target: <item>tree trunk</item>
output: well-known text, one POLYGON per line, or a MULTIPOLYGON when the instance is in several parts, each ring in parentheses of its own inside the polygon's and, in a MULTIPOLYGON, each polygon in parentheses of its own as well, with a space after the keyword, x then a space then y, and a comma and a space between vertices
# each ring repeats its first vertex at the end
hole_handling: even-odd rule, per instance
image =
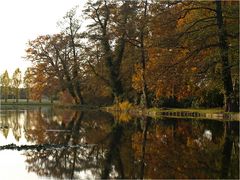
POLYGON ((72 20, 74 19, 70 18, 70 32, 71 42, 73 53, 74 66, 73 69, 73 80, 76 82, 72 84, 75 88, 76 95, 79 101, 78 104, 84 104, 83 98, 81 92, 81 85, 78 79, 79 77, 79 69, 80 71, 79 67, 78 69, 79 65, 77 61, 78 58, 76 52, 75 35, 73 31, 74 31, 73 28, 73 24, 72 20))
POLYGON ((125 38, 126 34, 125 27, 124 27, 127 22, 128 16, 128 11, 129 5, 127 1, 122 5, 122 10, 124 14, 123 19, 121 19, 121 21, 123 32, 121 32, 121 36, 116 42, 115 48, 114 49, 114 53, 112 50, 110 44, 109 36, 107 32, 107 25, 109 18, 109 13, 107 5, 106 7, 106 17, 104 22, 99 22, 102 26, 102 35, 101 44, 104 50, 106 67, 108 71, 109 75, 108 75, 110 87, 115 100, 120 101, 122 100, 124 95, 122 83, 120 77, 120 69, 122 61, 125 48, 126 39, 125 38))
POLYGON ((143 104, 145 108, 147 108, 149 107, 148 94, 146 79, 145 75, 146 71, 146 56, 144 42, 145 27, 146 23, 147 9, 147 4, 148 6, 147 0, 145 1, 144 10, 144 15, 143 19, 144 17, 143 23, 141 28, 140 37, 140 42, 141 54, 141 58, 142 74, 142 88, 143 102, 144 100, 143 104))
POLYGON ((16 103, 20 102, 19 101, 19 90, 20 89, 16 88, 16 103))
POLYGON ((222 156, 221 173, 221 178, 223 179, 227 179, 228 177, 229 172, 231 164, 231 160, 233 145, 232 128, 232 124, 228 122, 227 121, 226 127, 227 125, 226 129, 226 133, 225 140, 223 148, 222 156))
POLYGON ((27 95, 26 93, 27 103, 28 105, 29 102, 29 96, 30 92, 29 94, 29 88, 27 88, 26 91, 27 95))
MULTIPOLYGON (((123 52, 119 53, 118 52, 118 57, 116 57, 115 62, 112 56, 112 54, 109 43, 107 37, 103 38, 102 43, 103 46, 105 51, 105 55, 106 67, 108 69, 109 73, 109 77, 110 87, 112 91, 112 93, 114 97, 114 99, 122 99, 123 93, 123 89, 121 81, 119 78, 119 71, 121 63, 122 58, 119 57, 123 55, 123 52)), ((122 44, 120 48, 124 49, 125 44, 122 44)))
POLYGON ((78 82, 76 86, 76 93, 78 97, 79 101, 79 104, 82 105, 84 104, 84 100, 82 94, 82 92, 80 86, 80 82, 78 82))
POLYGON ((81 97, 79 97, 76 91, 71 82, 70 82, 67 87, 67 89, 71 96, 73 97, 75 105, 76 104, 81 104, 82 102, 81 101, 81 97))
POLYGON ((109 179, 109 175, 111 171, 111 168, 114 162, 114 158, 120 162, 116 164, 120 164, 120 167, 115 167, 120 169, 120 178, 124 178, 124 172, 122 167, 121 166, 121 162, 120 151, 122 134, 123 128, 121 124, 116 123, 116 124, 113 125, 109 142, 108 146, 108 150, 106 154, 105 159, 103 163, 103 167, 101 177, 103 179, 109 179))
POLYGON ((144 179, 145 169, 145 163, 146 159, 145 161, 146 148, 147 140, 148 130, 150 123, 150 119, 149 117, 145 117, 141 120, 144 122, 144 126, 142 134, 142 139, 143 137, 142 141, 141 152, 141 158, 140 165, 141 163, 140 174, 140 179, 144 179))
POLYGON ((4 94, 5 104, 7 102, 8 98, 8 92, 7 88, 9 87, 5 87, 4 90, 4 94))
POLYGON ((53 103, 53 95, 51 95, 51 99, 50 100, 52 105, 53 103))
POLYGON ((232 79, 231 74, 231 70, 229 66, 229 56, 228 58, 229 47, 227 43, 227 34, 225 24, 224 26, 222 11, 221 1, 217 0, 215 1, 216 5, 216 14, 218 30, 219 46, 221 59, 222 69, 222 79, 224 86, 225 109, 226 112, 236 112, 239 110, 238 109, 235 96, 234 95, 232 79))

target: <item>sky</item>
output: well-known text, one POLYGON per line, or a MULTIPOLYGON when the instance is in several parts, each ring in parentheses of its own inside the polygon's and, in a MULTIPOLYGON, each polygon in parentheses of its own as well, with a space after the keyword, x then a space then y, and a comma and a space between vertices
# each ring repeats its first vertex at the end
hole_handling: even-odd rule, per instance
POLYGON ((26 68, 30 66, 30 62, 26 61, 23 57, 25 56, 25 50, 27 46, 27 41, 36 39, 39 35, 52 34, 57 33, 61 30, 57 27, 57 22, 61 20, 68 10, 78 5, 80 10, 82 9, 86 1, 87 0, 2 0, 0 3, 0 75, 7 69, 10 76, 11 76, 15 69, 19 67, 23 74, 26 68))

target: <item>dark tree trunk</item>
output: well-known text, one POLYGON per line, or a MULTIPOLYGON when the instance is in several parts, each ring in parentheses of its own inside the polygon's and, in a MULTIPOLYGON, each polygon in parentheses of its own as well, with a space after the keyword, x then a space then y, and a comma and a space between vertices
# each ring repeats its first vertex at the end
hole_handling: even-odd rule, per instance
POLYGON ((140 179, 144 179, 145 165, 145 158, 147 139, 148 129, 150 124, 150 120, 149 117, 144 118, 142 119, 144 122, 143 135, 142 133, 143 137, 141 151, 142 155, 141 153, 141 162, 140 175, 140 179))
POLYGON ((83 97, 80 89, 78 89, 78 95, 80 102, 81 105, 84 105, 85 104, 84 99, 83 97))
POLYGON ((110 138, 111 137, 110 141, 108 145, 108 150, 106 154, 106 158, 104 164, 101 176, 102 179, 108 179, 109 177, 110 171, 111 173, 111 168, 113 164, 114 159, 117 159, 119 167, 116 168, 118 168, 120 172, 118 173, 122 176, 119 178, 124 178, 124 173, 121 160, 120 154, 120 150, 123 127, 119 124, 117 123, 113 125, 111 134, 110 138))
POLYGON ((221 59, 222 69, 222 78, 224 86, 225 107, 225 111, 228 112, 236 112, 239 110, 238 109, 235 96, 234 95, 232 79, 231 74, 231 70, 229 64, 229 60, 228 55, 229 51, 229 47, 227 43, 227 34, 225 24, 224 26, 222 11, 221 1, 217 0, 215 1, 216 5, 216 9, 217 21, 218 30, 219 46, 221 59))
MULTIPOLYGON (((115 59, 113 59, 112 54, 109 43, 107 38, 103 38, 102 44, 104 47, 105 52, 105 56, 106 66, 109 72, 109 81, 110 87, 112 91, 113 97, 114 95, 115 100, 120 98, 121 100, 123 97, 123 89, 121 81, 119 78, 120 71, 119 73, 119 71, 123 54, 123 51, 122 51, 118 53, 118 57, 115 59)), ((124 49, 125 45, 125 42, 119 45, 122 46, 119 48, 124 49)))
POLYGON ((76 51, 75 37, 76 33, 75 35, 73 28, 74 29, 72 20, 74 19, 70 18, 70 30, 71 44, 73 52, 74 67, 73 68, 73 78, 74 82, 73 85, 75 88, 76 95, 79 100, 79 103, 77 104, 84 104, 84 103, 81 91, 81 85, 79 79, 79 67, 78 69, 79 65, 77 59, 78 59, 76 51))
POLYGON ((142 74, 142 89, 143 103, 144 107, 147 108, 149 107, 148 92, 146 80, 145 74, 146 72, 146 53, 144 43, 145 28, 147 15, 147 8, 148 4, 147 0, 145 2, 144 8, 143 21, 143 23, 141 28, 140 37, 140 42, 141 54, 141 58, 142 74))
POLYGON ((52 94, 50 98, 51 104, 53 104, 53 96, 52 94))
MULTIPOLYGON (((123 29, 123 31, 121 36, 116 43, 115 49, 114 52, 112 52, 109 41, 109 37, 107 33, 107 26, 109 18, 110 13, 108 8, 106 4, 105 6, 106 10, 106 18, 104 22, 98 21, 101 25, 102 31, 102 38, 101 43, 103 47, 105 56, 106 67, 109 73, 109 84, 113 94, 115 101, 118 100, 116 101, 122 100, 124 95, 122 83, 120 77, 120 69, 122 61, 125 48, 125 44, 126 42, 125 37, 126 35, 125 28, 121 28, 123 29)), ((128 14, 128 9, 129 7, 128 2, 124 2, 123 6, 122 6, 124 15, 121 23, 123 27, 127 22, 128 14)))
POLYGON ((232 128, 232 124, 228 122, 226 125, 227 126, 226 129, 226 135, 225 139, 224 146, 222 154, 222 158, 221 171, 221 178, 223 179, 227 179, 228 177, 229 171, 231 164, 231 160, 233 145, 232 128))

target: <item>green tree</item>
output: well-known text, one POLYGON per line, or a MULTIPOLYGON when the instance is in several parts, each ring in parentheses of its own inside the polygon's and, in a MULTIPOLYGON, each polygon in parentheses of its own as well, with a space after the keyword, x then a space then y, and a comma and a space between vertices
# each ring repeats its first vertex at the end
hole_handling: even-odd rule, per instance
POLYGON ((1 79, 2 90, 5 100, 5 102, 7 102, 9 93, 10 83, 10 79, 8 73, 8 72, 6 69, 5 72, 2 74, 1 79))
POLYGON ((12 79, 12 85, 14 93, 16 100, 17 104, 19 100, 19 87, 22 81, 22 77, 21 72, 19 68, 18 68, 14 71, 12 79))
POLYGON ((27 104, 29 101, 30 93, 31 81, 32 83, 31 76, 32 78, 31 72, 31 68, 27 68, 27 70, 25 72, 23 80, 23 84, 25 88, 26 92, 27 104))

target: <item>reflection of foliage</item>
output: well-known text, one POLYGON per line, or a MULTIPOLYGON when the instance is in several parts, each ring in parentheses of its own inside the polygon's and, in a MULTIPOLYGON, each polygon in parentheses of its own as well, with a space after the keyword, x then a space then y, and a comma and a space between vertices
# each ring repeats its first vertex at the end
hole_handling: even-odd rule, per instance
POLYGON ((225 156, 226 164, 231 162, 227 171, 229 178, 238 178, 238 169, 239 147, 237 146, 239 141, 238 134, 232 132, 238 132, 239 123, 237 122, 233 125, 234 129, 230 132, 228 127, 225 123, 214 121, 187 121, 176 119, 153 121, 147 117, 135 118, 131 121, 120 121, 118 116, 113 118, 110 114, 101 112, 84 112, 69 110, 63 110, 47 108, 37 108, 39 109, 25 111, 25 116, 23 116, 23 111, 2 111, 5 115, 1 120, 1 126, 6 128, 1 129, 2 133, 7 137, 9 130, 12 130, 16 141, 24 135, 30 144, 50 144, 57 145, 61 144, 74 145, 85 143, 93 145, 74 148, 64 148, 29 150, 23 153, 26 157, 27 169, 30 172, 34 172, 41 176, 48 176, 56 178, 98 178, 102 177, 109 178, 128 178, 132 179, 141 178, 220 178, 223 165, 223 149, 227 149, 227 142, 229 142, 233 150, 225 156))
MULTIPOLYGON (((210 139, 209 140, 205 134, 204 136, 204 130, 207 126, 202 126, 205 124, 191 124, 191 122, 175 122, 175 120, 172 124, 165 126, 158 126, 154 125, 149 131, 147 138, 147 144, 145 152, 145 173, 144 177, 147 178, 219 178, 220 176, 222 144, 217 144, 210 139)), ((133 143, 132 146, 135 151, 135 156, 140 162, 142 155, 142 147, 143 134, 139 132, 133 134, 132 139, 133 143)), ((237 167, 236 165, 233 169, 237 167)))
POLYGON ((106 133, 111 129, 107 127, 109 123, 100 116, 92 116, 92 113, 84 113, 77 111, 70 110, 66 112, 57 110, 57 114, 52 113, 52 116, 48 116, 37 112, 34 114, 29 114, 34 116, 33 120, 30 127, 35 127, 28 130, 28 139, 40 144, 46 143, 55 144, 78 144, 82 143, 95 144, 97 145, 81 148, 71 148, 65 149, 47 150, 26 152, 28 166, 28 170, 35 172, 39 175, 50 176, 60 178, 79 178, 77 172, 84 171, 89 171, 90 175, 96 178, 100 176, 100 172, 99 165, 104 157, 102 149, 101 142, 107 139, 106 133), (54 131, 55 130, 68 130, 66 131, 54 131), (98 117, 96 122, 94 117, 98 117), (45 131, 48 129, 53 131, 45 131), (68 114, 68 119, 66 115, 66 114, 68 114))
POLYGON ((99 161, 94 161, 89 158, 88 156, 91 151, 91 149, 87 148, 68 148, 70 149, 65 149, 61 150, 61 149, 54 150, 40 151, 41 152, 35 151, 29 151, 24 154, 27 156, 27 163, 29 164, 28 169, 30 171, 35 172, 39 175, 44 176, 50 176, 60 178, 80 178, 76 175, 74 175, 74 171, 78 172, 83 170, 87 170, 89 168, 91 171, 91 175, 92 175, 96 177, 99 173, 97 169, 97 162, 99 161))
POLYGON ((20 118, 23 113, 23 111, 16 110, 12 111, 3 110, 2 109, 1 114, 4 113, 4 118, 1 118, 0 125, 1 126, 0 131, 2 131, 3 134, 5 138, 7 138, 9 133, 9 130, 12 130, 13 135, 16 141, 18 142, 21 137, 22 133, 21 133, 23 126, 23 124, 21 124, 21 120, 20 118))
POLYGON ((126 122, 126 123, 130 121, 132 118, 130 114, 125 112, 122 112, 116 111, 111 113, 113 114, 115 120, 119 122, 126 122))

